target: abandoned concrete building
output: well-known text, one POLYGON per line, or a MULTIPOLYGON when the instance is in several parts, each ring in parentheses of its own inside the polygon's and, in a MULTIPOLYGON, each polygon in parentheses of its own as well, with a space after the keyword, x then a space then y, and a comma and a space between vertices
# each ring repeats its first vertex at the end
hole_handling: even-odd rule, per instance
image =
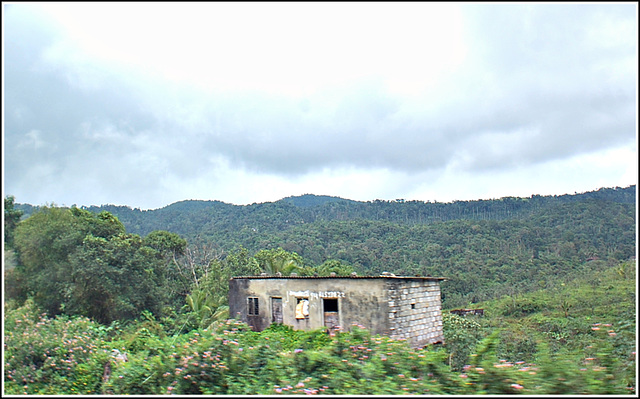
POLYGON ((441 277, 404 277, 385 273, 379 276, 341 276, 319 277, 285 276, 265 276, 235 277, 230 280, 229 291, 229 309, 231 317, 236 317, 249 325, 256 331, 262 331, 272 323, 282 323, 296 329, 309 330, 323 327, 347 330, 353 325, 365 326, 372 334, 385 335, 395 339, 406 339, 414 348, 444 342, 442 326, 440 281, 445 279, 441 277))

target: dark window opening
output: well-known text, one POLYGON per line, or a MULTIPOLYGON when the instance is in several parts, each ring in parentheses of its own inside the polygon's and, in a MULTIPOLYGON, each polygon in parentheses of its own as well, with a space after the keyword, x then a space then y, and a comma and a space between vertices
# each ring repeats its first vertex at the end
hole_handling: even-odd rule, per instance
POLYGON ((258 298, 254 297, 249 297, 248 300, 248 309, 247 314, 252 316, 256 316, 259 315, 259 305, 258 298))
POLYGON ((416 305, 417 304, 413 303, 411 305, 411 309, 415 309, 416 305))
POLYGON ((324 311, 327 312, 338 312, 338 299, 324 299, 324 311))

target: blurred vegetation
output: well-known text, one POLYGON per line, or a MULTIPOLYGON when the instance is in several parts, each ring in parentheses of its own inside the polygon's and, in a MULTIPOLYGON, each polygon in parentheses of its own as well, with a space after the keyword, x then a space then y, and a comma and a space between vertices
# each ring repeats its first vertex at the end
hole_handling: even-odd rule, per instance
POLYGON ((40 312, 31 299, 20 306, 11 301, 5 305, 5 394, 261 394, 265 395, 286 394, 384 395, 399 394, 519 394, 536 395, 577 394, 636 394, 635 301, 630 293, 635 291, 635 275, 624 277, 612 269, 570 282, 559 290, 542 290, 517 297, 515 308, 511 297, 482 303, 485 316, 459 316, 443 312, 445 344, 412 350, 405 341, 372 335, 360 325, 331 337, 325 330, 299 331, 275 323, 261 333, 236 320, 220 320, 204 328, 195 328, 187 332, 175 332, 176 321, 169 318, 158 320, 148 313, 133 321, 103 325, 80 316, 51 318, 40 312), (569 296, 577 305, 567 319, 559 304, 569 296), (524 313, 517 309, 539 301, 547 305, 524 313), (583 301, 595 293, 602 299, 596 308, 583 301), (114 349, 127 355, 127 361, 117 361, 113 355, 114 349), (107 362, 110 366, 110 378, 103 378, 107 362))

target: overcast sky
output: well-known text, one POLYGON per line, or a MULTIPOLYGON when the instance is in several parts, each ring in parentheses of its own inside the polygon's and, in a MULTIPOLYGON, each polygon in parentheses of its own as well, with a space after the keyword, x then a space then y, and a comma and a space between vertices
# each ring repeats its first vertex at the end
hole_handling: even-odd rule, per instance
POLYGON ((185 199, 217 200, 237 204, 264 202, 307 193, 338 196, 355 200, 404 199, 442 202, 581 192, 637 183, 638 15, 637 3, 516 3, 512 4, 444 3, 97 3, 3 4, 3 195, 13 195, 19 203, 68 205, 116 204, 152 210, 185 199))

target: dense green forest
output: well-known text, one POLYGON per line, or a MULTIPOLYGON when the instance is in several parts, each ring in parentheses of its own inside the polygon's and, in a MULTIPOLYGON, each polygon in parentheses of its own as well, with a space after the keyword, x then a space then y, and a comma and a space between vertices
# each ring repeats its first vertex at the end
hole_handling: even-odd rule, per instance
POLYGON ((214 201, 182 201, 157 210, 143 211, 120 206, 82 207, 35 206, 16 203, 14 197, 5 197, 4 243, 5 247, 5 394, 93 394, 254 394, 374 394, 429 393, 460 394, 497 393, 551 394, 576 393, 635 393, 636 347, 636 186, 604 189, 582 194, 439 203, 400 200, 361 202, 326 196, 305 195, 268 203, 240 206, 214 201), (228 280, 230 276, 296 272, 300 275, 348 275, 353 271, 366 276, 388 271, 400 275, 427 275, 447 277, 442 286, 445 346, 413 350, 403 342, 371 335, 360 327, 332 338, 321 330, 302 333, 277 324, 259 334, 228 318, 228 280), (455 316, 447 311, 459 307, 484 308, 484 316, 455 316), (118 353, 126 354, 128 361, 118 361, 118 353))
MULTIPOLYGON (((85 208, 92 213, 108 212, 118 218, 130 233, 145 236, 153 231, 162 230, 177 234, 188 242, 192 251, 221 259, 243 247, 252 255, 262 250, 282 249, 298 255, 309 270, 327 263, 340 263, 343 267, 363 275, 390 272, 400 275, 429 275, 449 278, 443 285, 444 307, 459 307, 519 291, 530 291, 561 283, 574 275, 601 270, 635 255, 635 217, 636 185, 625 188, 605 188, 581 194, 556 196, 507 197, 502 199, 439 203, 401 200, 361 202, 332 197, 308 195, 286 198, 276 202, 238 206, 215 201, 182 201, 157 210, 143 211, 126 207, 109 205, 85 208)), ((17 203, 16 208, 27 215, 37 208, 17 203)))

